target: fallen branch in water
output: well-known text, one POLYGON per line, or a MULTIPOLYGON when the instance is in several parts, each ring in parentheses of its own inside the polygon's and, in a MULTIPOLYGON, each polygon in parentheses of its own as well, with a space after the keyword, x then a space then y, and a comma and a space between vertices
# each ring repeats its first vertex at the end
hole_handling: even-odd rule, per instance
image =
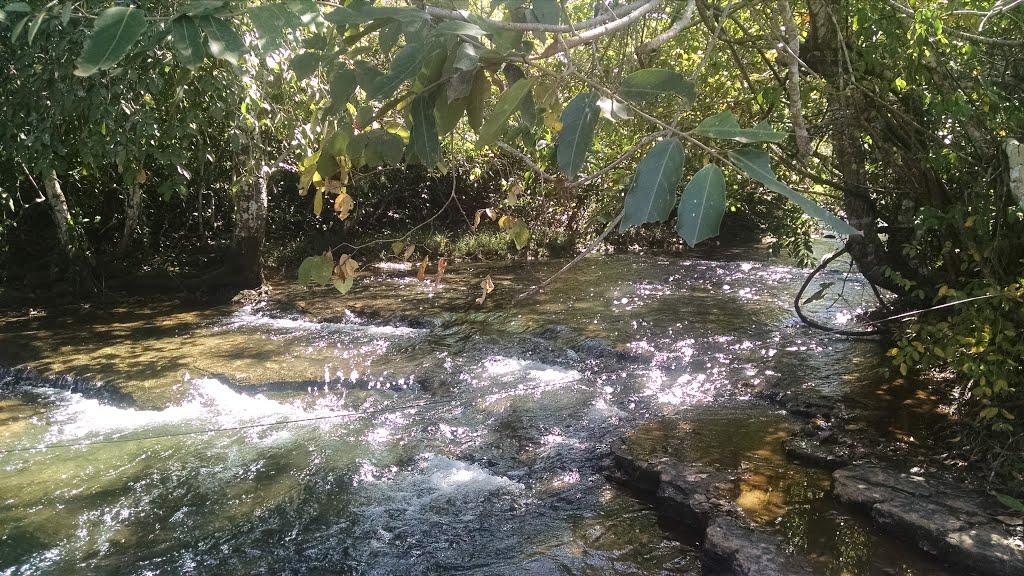
POLYGON ((877 335, 880 331, 876 329, 862 330, 849 330, 827 326, 816 321, 806 316, 801 307, 801 300, 804 293, 815 277, 827 267, 832 262, 847 252, 846 245, 844 247, 825 258, 817 267, 808 274, 796 295, 794 302, 794 309, 799 319, 806 325, 819 330, 843 336, 858 336, 860 337, 877 335))
POLYGON ((624 209, 610 222, 603 232, 590 243, 580 254, 561 269, 546 280, 517 296, 510 305, 514 305, 527 298, 535 294, 550 284, 556 279, 574 266, 589 254, 593 252, 597 247, 611 232, 620 221, 624 214, 624 209))

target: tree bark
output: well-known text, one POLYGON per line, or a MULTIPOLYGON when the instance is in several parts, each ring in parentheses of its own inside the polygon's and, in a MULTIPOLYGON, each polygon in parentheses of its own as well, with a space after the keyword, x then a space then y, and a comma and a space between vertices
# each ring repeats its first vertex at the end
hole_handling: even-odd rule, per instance
POLYGON ((235 195, 234 204, 234 227, 231 248, 225 268, 232 275, 231 284, 240 289, 259 289, 264 283, 262 252, 265 235, 268 200, 267 195, 267 175, 262 169, 253 178, 249 184, 241 187, 235 195))
POLYGON ((60 247, 68 262, 75 258, 76 247, 72 238, 70 213, 65 196, 61 188, 60 182, 54 169, 49 169, 44 175, 44 186, 47 199, 56 228, 60 247))
POLYGON ((120 258, 126 255, 134 238, 139 219, 141 212, 141 207, 142 193, 140 184, 134 182, 130 188, 123 233, 116 249, 116 253, 120 258))
POLYGON ((861 236, 852 236, 847 241, 846 247, 863 275, 870 282, 902 297, 908 297, 912 291, 897 276, 913 281, 917 274, 899 255, 889 248, 879 235, 877 209, 868 187, 866 169, 866 151, 861 136, 862 128, 859 124, 864 108, 863 99, 847 75, 852 55, 845 38, 849 32, 848 17, 848 5, 847 1, 807 0, 811 27, 807 42, 808 52, 805 61, 830 84, 827 96, 833 113, 831 136, 833 156, 843 181, 843 203, 850 225, 863 232, 861 236))

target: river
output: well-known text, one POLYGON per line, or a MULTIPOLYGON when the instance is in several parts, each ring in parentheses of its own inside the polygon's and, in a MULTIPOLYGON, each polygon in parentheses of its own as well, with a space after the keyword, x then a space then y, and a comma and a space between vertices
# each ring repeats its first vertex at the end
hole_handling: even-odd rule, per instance
MULTIPOLYGON (((598 256, 588 258, 550 288, 513 308, 510 297, 556 271, 564 262, 452 264, 440 282, 419 283, 410 270, 379 270, 343 297, 330 290, 276 285, 270 302, 208 309, 147 305, 13 318, 0 324, 0 365, 27 368, 0 371, 0 575, 70 574, 436 574, 523 575, 700 574, 693 538, 659 520, 651 504, 604 479, 609 442, 627 433, 678 457, 740 470, 743 485, 737 502, 752 519, 784 538, 789 553, 807 557, 823 575, 934 574, 937 566, 832 502, 828 473, 788 463, 779 442, 802 423, 752 397, 755 387, 778 378, 792 380, 853 404, 884 430, 904 416, 875 394, 890 378, 878 343, 825 336, 796 323, 790 302, 806 273, 749 248, 694 257, 598 256), (474 302, 488 273, 497 288, 483 305, 474 302)), ((871 295, 852 280, 844 289, 845 306, 817 301, 815 311, 825 317, 872 305, 871 295)))

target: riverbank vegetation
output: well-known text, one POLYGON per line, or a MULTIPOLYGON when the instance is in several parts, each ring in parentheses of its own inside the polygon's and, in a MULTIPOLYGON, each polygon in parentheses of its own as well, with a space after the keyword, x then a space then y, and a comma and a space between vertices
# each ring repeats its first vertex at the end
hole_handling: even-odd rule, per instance
POLYGON ((704 242, 765 237, 807 262, 811 233, 837 233, 865 279, 879 289, 880 328, 891 339, 895 372, 907 377, 928 371, 957 381, 955 412, 968 431, 959 438, 985 462, 994 484, 1008 491, 1024 481, 1024 382, 1018 360, 1024 353, 1024 224, 1024 12, 1019 2, 913 0, 827 2, 666 0, 604 3, 546 0, 383 2, 158 1, 141 4, 21 1, 0 5, 0 281, 9 295, 128 293, 160 287, 227 295, 263 284, 266 266, 294 275, 305 261, 303 279, 347 291, 361 262, 388 257, 436 265, 441 258, 568 256, 604 232, 612 245, 683 248, 704 242))

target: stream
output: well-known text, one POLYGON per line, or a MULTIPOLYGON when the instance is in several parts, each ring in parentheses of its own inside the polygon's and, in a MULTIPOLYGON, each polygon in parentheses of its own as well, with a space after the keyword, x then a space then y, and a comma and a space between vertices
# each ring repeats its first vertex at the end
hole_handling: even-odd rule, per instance
MULTIPOLYGON (((837 505, 828 491, 829 473, 787 462, 779 443, 803 423, 753 397, 757 386, 780 378, 844 399, 883 433, 912 425, 914 416, 877 393, 889 379, 887 360, 877 342, 825 336, 796 322, 791 301, 806 273, 755 249, 715 251, 692 257, 592 256, 535 298, 509 308, 511 297, 555 272, 564 262, 454 263, 440 282, 419 283, 412 269, 380 269, 344 297, 328 289, 275 285, 271 301, 196 311, 180 306, 150 306, 15 318, 0 323, 0 373, 0 575, 75 574, 641 575, 700 574, 694 538, 658 519, 651 503, 604 479, 609 443, 627 433, 690 461, 711 463, 742 472, 738 504, 750 518, 783 538, 788 553, 808 558, 818 573, 830 575, 935 574, 942 571, 916 550, 879 533, 867 520, 837 505), (473 303, 488 273, 497 288, 483 305, 473 303)), ((811 306, 819 316, 839 320, 853 308, 873 305, 872 294, 852 280, 843 289, 847 304, 832 308, 828 298, 811 306)))

